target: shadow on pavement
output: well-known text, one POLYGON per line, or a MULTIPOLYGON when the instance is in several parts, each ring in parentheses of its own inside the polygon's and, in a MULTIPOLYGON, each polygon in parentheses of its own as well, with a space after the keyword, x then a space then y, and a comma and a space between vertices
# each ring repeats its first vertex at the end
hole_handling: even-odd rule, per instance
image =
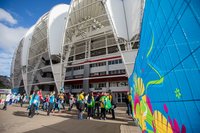
POLYGON ((17 111, 13 112, 13 115, 17 116, 26 117, 28 116, 28 113, 23 111, 17 111))
MULTIPOLYGON (((77 111, 75 110, 71 111, 63 111, 62 113, 58 113, 58 112, 51 114, 54 116, 60 117, 73 119, 77 119, 77 111), (67 114, 68 115, 63 115, 63 113, 67 114)), ((127 120, 132 121, 132 119, 127 119, 129 120, 125 119, 123 118, 125 117, 117 117, 114 119, 112 119, 110 114, 107 114, 107 120, 115 121, 122 122, 123 123, 129 121, 127 120)), ((86 112, 83 114, 83 118, 86 119, 87 117, 87 112, 86 112)), ((96 116, 92 117, 97 120, 98 120, 100 119, 96 116)))
POLYGON ((83 120, 79 120, 72 119, 48 126, 44 126, 41 128, 33 130, 26 132, 27 133, 120 133, 120 126, 121 124, 101 122, 97 121, 83 120))
MULTIPOLYGON (((64 110, 60 112, 50 113, 50 116, 49 116, 47 116, 46 112, 40 111, 39 110, 39 115, 37 116, 42 116, 51 117, 52 116, 57 117, 67 118, 77 120, 77 112, 76 110, 70 111, 64 111, 64 110), (40 113, 41 112, 43 113, 40 113)), ((114 119, 111 118, 111 115, 108 114, 107 116, 107 120, 106 121, 102 120, 98 120, 100 119, 98 117, 94 117, 96 123, 97 122, 102 122, 104 121, 106 123, 115 123, 117 122, 122 124, 123 123, 129 121, 133 121, 130 119, 126 119, 123 117, 117 117, 114 119)), ((13 115, 18 116, 24 117, 28 117, 28 112, 22 111, 17 111, 13 112, 13 115)), ((83 116, 83 117, 85 120, 87 116, 87 112, 85 112, 83 116)))

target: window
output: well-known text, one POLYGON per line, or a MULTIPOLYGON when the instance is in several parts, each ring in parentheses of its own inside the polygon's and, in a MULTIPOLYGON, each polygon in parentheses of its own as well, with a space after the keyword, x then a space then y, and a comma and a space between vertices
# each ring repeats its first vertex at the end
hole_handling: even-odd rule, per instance
POLYGON ((68 61, 73 61, 73 56, 72 56, 70 57, 69 57, 68 61))
POLYGON ((98 76, 100 74, 97 72, 95 73, 90 73, 90 76, 98 76))
POLYGON ((92 67, 96 67, 105 66, 106 64, 106 62, 100 62, 98 63, 90 64, 91 69, 92 67))
POLYGON ((117 59, 119 60, 113 60, 108 62, 109 65, 120 64, 122 63, 122 59, 117 59))
POLYGON ((92 51, 93 49, 97 49, 100 48, 105 47, 105 37, 101 37, 101 38, 91 40, 91 47, 92 51))
POLYGON ((125 101, 126 99, 126 93, 122 93, 122 102, 127 102, 125 101))
POLYGON ((96 88, 94 89, 97 90, 101 88, 106 87, 106 82, 102 82, 100 83, 94 83, 89 85, 91 89, 92 88, 96 88))
POLYGON ((117 82, 111 82, 109 83, 109 87, 119 87, 128 86, 128 82, 126 81, 121 81, 117 82))
POLYGON ((83 64, 82 66, 78 66, 73 68, 75 71, 78 70, 84 69, 84 68, 83 64))
POLYGON ((102 90, 102 88, 95 88, 95 90, 102 90))
POLYGON ((89 88, 93 88, 93 84, 89 84, 89 88))
POLYGON ((109 71, 109 75, 120 74, 125 74, 126 73, 125 69, 120 69, 122 70, 115 70, 109 71))
POLYGON ((76 89, 82 89, 83 87, 83 85, 81 84, 76 84, 71 86, 73 87, 71 88, 76 89))
POLYGON ((106 82, 102 83, 99 83, 99 88, 106 87, 106 82))
POLYGON ((99 88, 98 84, 96 83, 92 83, 94 84, 90 84, 90 88, 99 88))
POLYGON ((91 52, 91 57, 103 55, 107 54, 106 53, 106 48, 101 49, 92 51, 91 52))
POLYGON ((119 51, 117 46, 111 46, 113 47, 108 47, 108 53, 110 54, 111 53, 115 53, 119 51))
POLYGON ((81 54, 75 56, 76 60, 83 59, 85 58, 85 53, 81 54))
POLYGON ((101 76, 104 75, 106 75, 106 71, 102 72, 99 72, 100 77, 101 76))
POLYGON ((83 78, 83 77, 82 73, 81 75, 75 75, 74 78, 83 78))
POLYGON ((121 93, 118 93, 118 102, 121 102, 121 93))
POLYGON ((66 72, 70 72, 72 69, 73 68, 68 68, 67 67, 66 72))
POLYGON ((90 76, 99 76, 106 75, 106 71, 102 71, 104 72, 100 72, 90 73, 90 76))
POLYGON ((120 74, 125 74, 126 73, 125 69, 121 69, 123 70, 120 70, 120 74))
POLYGON ((134 42, 136 43, 132 42, 131 41, 132 49, 138 49, 139 47, 139 42, 134 42))
POLYGON ((125 51, 125 45, 123 44, 120 45, 121 51, 125 51))
POLYGON ((106 62, 102 62, 98 63, 98 66, 105 66, 106 64, 106 62))
POLYGON ((110 82, 109 85, 109 87, 117 87, 117 83, 115 82, 110 82))
POLYGON ((125 82, 120 82, 119 86, 128 86, 128 82, 124 81, 125 82))

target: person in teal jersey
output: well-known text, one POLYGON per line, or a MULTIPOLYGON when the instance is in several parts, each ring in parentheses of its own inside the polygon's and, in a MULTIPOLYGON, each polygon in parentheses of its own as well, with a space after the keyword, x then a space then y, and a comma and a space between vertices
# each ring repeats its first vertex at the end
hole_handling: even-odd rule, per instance
POLYGON ((32 94, 32 96, 30 100, 30 104, 29 102, 30 106, 28 117, 32 118, 35 114, 36 107, 38 106, 39 100, 39 95, 37 94, 37 90, 33 92, 35 93, 32 94))
POLYGON ((54 91, 50 93, 49 101, 49 105, 47 113, 48 117, 53 108, 55 100, 55 91, 54 91))

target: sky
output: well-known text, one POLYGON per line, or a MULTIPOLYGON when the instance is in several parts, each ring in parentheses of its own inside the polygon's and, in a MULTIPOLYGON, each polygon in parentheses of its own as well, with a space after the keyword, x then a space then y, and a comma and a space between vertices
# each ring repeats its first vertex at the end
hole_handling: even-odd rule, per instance
POLYGON ((69 4, 71 0, 0 0, 0 75, 2 75, 10 77, 10 71, 12 59, 14 52, 20 41, 30 27, 35 24, 40 17, 44 14, 52 9, 55 5, 60 4, 69 4))

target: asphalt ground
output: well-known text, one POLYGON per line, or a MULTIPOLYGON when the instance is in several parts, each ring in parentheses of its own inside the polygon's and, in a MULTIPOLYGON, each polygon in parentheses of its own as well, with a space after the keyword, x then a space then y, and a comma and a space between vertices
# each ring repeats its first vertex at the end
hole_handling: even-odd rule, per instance
MULTIPOLYGON (((27 117, 28 113, 26 106, 21 108, 18 104, 13 105, 7 107, 9 108, 5 111, 4 110, 0 110, 0 133, 23 133, 21 132, 29 133, 123 133, 127 133, 140 132, 139 127, 137 127, 132 125, 128 125, 128 121, 132 121, 131 117, 127 115, 124 107, 120 107, 116 109, 116 118, 115 120, 111 119, 111 115, 109 113, 107 116, 107 120, 100 120, 96 118, 97 119, 88 120, 86 119, 82 120, 78 120, 77 117, 77 111, 75 108, 71 111, 67 111, 63 110, 60 112, 51 113, 49 117, 45 114, 47 113, 43 111, 39 111, 39 115, 35 115, 32 119, 27 117)), ((83 117, 86 118, 86 112, 83 117)))

